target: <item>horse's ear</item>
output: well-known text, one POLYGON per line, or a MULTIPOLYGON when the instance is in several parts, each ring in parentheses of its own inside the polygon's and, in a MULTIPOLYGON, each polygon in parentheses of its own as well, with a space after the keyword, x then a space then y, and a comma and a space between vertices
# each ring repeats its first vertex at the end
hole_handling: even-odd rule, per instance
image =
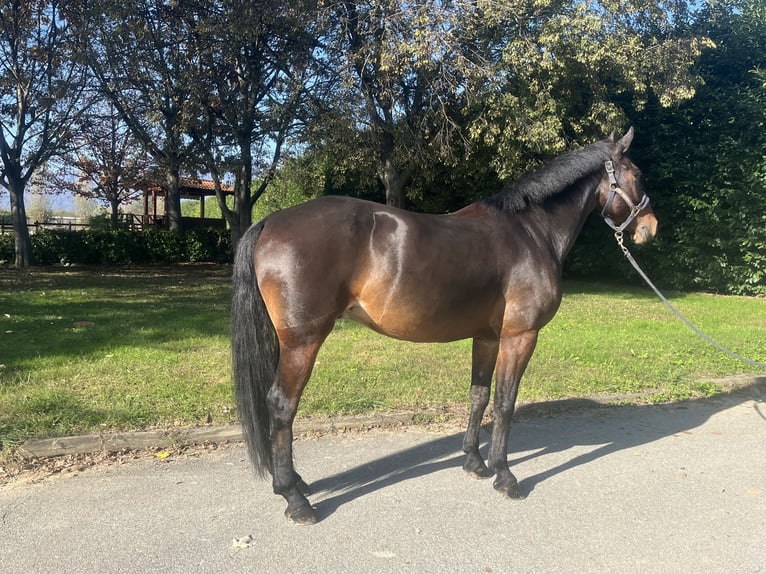
POLYGON ((631 126, 628 131, 616 144, 617 152, 621 154, 625 153, 629 148, 631 144, 634 134, 634 130, 632 126, 631 126))
POLYGON ((610 134, 607 139, 610 143, 614 143, 615 141, 615 131, 613 130, 610 134))

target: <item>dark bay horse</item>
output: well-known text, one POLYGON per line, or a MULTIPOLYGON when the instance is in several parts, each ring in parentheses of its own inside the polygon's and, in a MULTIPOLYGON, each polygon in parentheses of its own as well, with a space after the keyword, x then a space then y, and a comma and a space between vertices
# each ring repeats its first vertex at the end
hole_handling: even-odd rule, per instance
POLYGON ((298 523, 314 524, 317 515, 305 496, 308 488, 292 465, 292 425, 301 395, 309 379, 319 349, 340 316, 348 317, 388 336, 415 342, 441 342, 473 338, 469 421, 464 439, 465 471, 479 477, 495 476, 494 488, 511 499, 524 496, 507 462, 508 435, 520 380, 534 349, 540 329, 553 318, 560 304, 562 264, 590 213, 597 211, 620 233, 627 229, 637 244, 651 240, 658 224, 639 183, 639 171, 626 155, 633 137, 632 128, 617 142, 613 136, 558 158, 495 195, 472 204, 451 215, 423 215, 346 197, 324 197, 273 214, 250 228, 240 242, 233 272, 232 345, 235 391, 252 463, 260 474, 271 473, 274 492, 287 499, 286 517, 298 523), (496 379, 493 412, 493 427, 488 465, 479 454, 479 429, 489 398, 493 371, 496 379))

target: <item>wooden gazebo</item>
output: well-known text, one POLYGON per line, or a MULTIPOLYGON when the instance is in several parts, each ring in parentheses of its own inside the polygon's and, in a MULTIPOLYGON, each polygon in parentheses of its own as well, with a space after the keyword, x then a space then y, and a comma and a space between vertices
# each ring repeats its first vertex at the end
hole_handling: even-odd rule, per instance
MULTIPOLYGON (((227 222, 222 218, 205 218, 205 198, 215 195, 214 182, 210 180, 185 177, 179 177, 179 190, 181 199, 191 199, 200 201, 200 217, 182 217, 182 224, 185 229, 192 228, 225 228, 227 222)), ((163 184, 157 183, 148 186, 143 192, 143 216, 142 221, 144 228, 151 227, 157 227, 167 229, 169 225, 167 214, 167 187, 163 184), (161 201, 162 213, 158 213, 158 205, 161 201)), ((225 194, 233 194, 233 188, 222 183, 222 189, 225 194)))

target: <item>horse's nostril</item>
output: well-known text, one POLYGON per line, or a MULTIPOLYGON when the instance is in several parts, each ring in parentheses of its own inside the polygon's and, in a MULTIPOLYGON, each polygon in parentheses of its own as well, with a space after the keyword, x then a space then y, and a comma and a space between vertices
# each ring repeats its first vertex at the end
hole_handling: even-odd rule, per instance
POLYGON ((652 231, 650 226, 646 224, 640 224, 636 229, 633 239, 635 244, 641 244, 646 243, 651 240, 653 236, 652 231))

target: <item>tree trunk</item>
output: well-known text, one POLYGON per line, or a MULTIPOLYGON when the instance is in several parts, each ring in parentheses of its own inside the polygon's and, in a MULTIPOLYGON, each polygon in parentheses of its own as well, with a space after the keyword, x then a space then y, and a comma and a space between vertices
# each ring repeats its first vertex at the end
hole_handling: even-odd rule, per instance
POLYGON ((252 169, 252 158, 251 143, 249 138, 241 138, 239 143, 240 153, 240 164, 235 175, 235 193, 234 220, 231 224, 231 233, 233 246, 236 251, 239 241, 252 223, 252 211, 254 204, 258 197, 253 197, 251 189, 253 176, 252 169))
POLYGON ((26 209, 24 203, 24 182, 8 173, 7 175, 13 228, 14 232, 15 256, 15 266, 19 268, 27 268, 34 264, 31 239, 27 222, 26 209))
POLYGON ((177 166, 172 166, 168 168, 166 177, 167 193, 165 206, 167 210, 165 214, 168 219, 169 230, 177 232, 181 232, 183 227, 181 217, 181 210, 179 184, 179 170, 177 166))
POLYGON ((246 164, 242 164, 235 171, 234 198, 234 207, 230 209, 226 203, 226 197, 222 192, 219 174, 212 168, 211 172, 214 182, 218 204, 224 217, 230 228, 233 247, 235 252, 240 239, 252 223, 252 212, 250 190, 250 186, 252 178, 252 168, 246 164))
POLYGON ((231 226, 230 230, 232 243, 233 252, 236 253, 239 243, 243 235, 249 226, 245 226, 244 229, 241 225, 237 224, 231 226))
POLYGON ((386 204, 394 207, 401 208, 405 208, 405 195, 404 191, 410 180, 410 170, 406 169, 402 171, 398 170, 391 160, 387 160, 383 165, 379 174, 382 183, 383 183, 386 195, 386 204))
MULTIPOLYGON (((234 210, 229 210, 230 216, 228 219, 231 235, 233 248, 235 252, 241 238, 250 226, 252 222, 252 216, 249 185, 245 186, 244 182, 240 178, 241 174, 237 174, 234 189, 234 210)), ((244 171, 244 167, 240 171, 244 171)))
POLYGON ((379 142, 380 150, 380 164, 378 176, 385 189, 387 205, 399 208, 405 208, 405 196, 404 189, 409 182, 411 177, 411 169, 408 167, 403 170, 398 169, 393 158, 395 146, 394 135, 388 131, 382 131, 379 142))
POLYGON ((117 192, 113 190, 113 195, 110 199, 110 205, 111 209, 110 214, 110 224, 112 229, 114 230, 118 229, 119 225, 119 211, 120 201, 117 197, 117 192))
POLYGON ((238 185, 237 188, 237 208, 239 212, 239 223, 243 234, 250 226, 252 222, 252 211, 254 204, 257 199, 252 197, 253 170, 252 166, 253 162, 252 153, 250 147, 252 145, 243 141, 240 146, 241 152, 241 164, 236 175, 238 185))

